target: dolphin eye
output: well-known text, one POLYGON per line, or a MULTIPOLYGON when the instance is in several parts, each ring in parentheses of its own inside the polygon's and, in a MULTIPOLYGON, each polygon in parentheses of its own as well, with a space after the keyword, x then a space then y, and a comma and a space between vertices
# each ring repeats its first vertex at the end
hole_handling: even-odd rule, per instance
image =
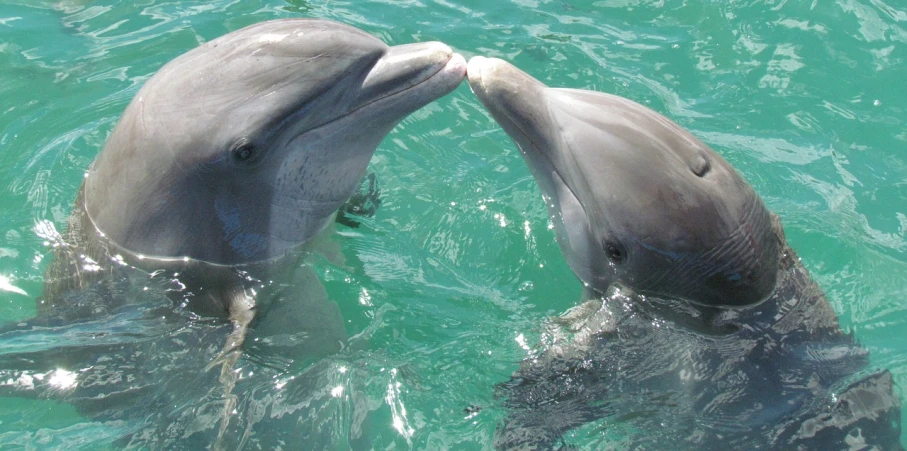
POLYGON ((622 263, 626 257, 626 254, 623 250, 621 246, 614 242, 608 241, 604 243, 603 248, 605 252, 608 257, 613 263, 618 264, 622 263))
POLYGON ((251 146, 247 145, 240 148, 234 151, 234 158, 238 161, 246 161, 252 158, 254 151, 251 146))
POLYGON ((232 157, 235 162, 242 163, 248 163, 254 161, 259 152, 253 144, 244 138, 241 138, 234 143, 231 152, 232 157))

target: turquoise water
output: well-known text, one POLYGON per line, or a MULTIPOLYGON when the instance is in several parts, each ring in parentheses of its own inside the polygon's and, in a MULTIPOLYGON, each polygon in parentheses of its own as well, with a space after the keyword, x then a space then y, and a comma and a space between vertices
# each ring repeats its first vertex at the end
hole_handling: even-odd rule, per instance
MULTIPOLYGON (((874 366, 891 369, 902 393, 907 384, 907 130, 907 6, 876 0, 823 2, 767 1, 515 1, 169 2, 3 1, 0 7, 0 276, 0 324, 32 318, 51 250, 36 230, 47 220, 62 230, 83 174, 136 89, 162 64, 200 43, 254 22, 281 17, 317 17, 341 21, 366 30, 390 44, 440 39, 468 57, 477 54, 506 58, 549 85, 601 90, 629 97, 662 112, 713 146, 742 172, 784 222, 788 239, 829 297, 843 324, 871 353, 874 366)), ((369 434, 375 447, 486 449, 505 412, 497 406, 492 387, 508 378, 542 333, 545 319, 574 305, 582 289, 561 257, 534 181, 508 138, 489 118, 464 83, 456 92, 410 116, 386 139, 371 162, 382 189, 382 206, 357 229, 341 228, 337 238, 349 263, 345 268, 327 263, 316 265, 331 298, 340 305, 350 335, 368 335, 367 349, 343 353, 332 361, 358 369, 344 380, 374 415, 369 434)), ((51 400, 0 399, 0 448, 90 448, 111 444, 119 426, 94 422, 79 416, 72 407, 51 400)), ((581 435, 570 438, 581 447, 592 440, 581 435)))

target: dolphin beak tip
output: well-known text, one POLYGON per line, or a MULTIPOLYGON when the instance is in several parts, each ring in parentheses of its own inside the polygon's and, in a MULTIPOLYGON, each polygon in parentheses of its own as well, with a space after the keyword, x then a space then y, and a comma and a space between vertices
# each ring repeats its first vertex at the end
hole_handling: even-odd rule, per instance
POLYGON ((461 74, 462 77, 466 77, 468 65, 466 60, 462 54, 458 53, 453 53, 448 63, 448 67, 449 67, 461 74))

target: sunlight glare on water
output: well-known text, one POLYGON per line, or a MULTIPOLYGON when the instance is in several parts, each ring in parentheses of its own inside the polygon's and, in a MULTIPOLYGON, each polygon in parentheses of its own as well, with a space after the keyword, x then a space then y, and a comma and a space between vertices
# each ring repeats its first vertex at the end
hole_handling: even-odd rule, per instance
MULTIPOLYGON (((471 0, 322 2, 301 0, 100 2, 11 0, 0 4, 0 293, 0 327, 34 318, 46 266, 86 172, 128 102, 150 75, 172 58, 220 35, 263 20, 293 17, 327 18, 356 26, 392 45, 439 39, 467 57, 481 55, 507 59, 550 86, 599 90, 625 96, 661 112, 705 141, 740 171, 784 223, 787 237, 832 303, 843 328, 869 350, 873 366, 890 369, 901 393, 907 385, 907 140, 907 88, 907 6, 891 0, 844 0, 833 2, 662 0, 519 0, 486 2, 471 0)), ((355 229, 340 227, 337 238, 345 263, 315 262, 330 299, 339 304, 352 345, 316 363, 290 361, 251 346, 237 388, 258 396, 238 405, 238 414, 288 421, 275 425, 302 436, 289 418, 304 414, 325 440, 341 448, 373 447, 407 449, 489 449, 496 426, 506 413, 493 392, 545 338, 548 319, 576 305, 583 288, 564 261, 540 193, 518 151, 465 85, 406 119, 383 141, 371 163, 381 189, 381 207, 355 229), (299 394, 322 391, 330 401, 299 394)), ((160 391, 186 386, 199 396, 191 411, 184 399, 118 419, 97 422, 63 401, 5 396, 0 404, 0 445, 50 449, 121 447, 123 437, 142 432, 142 425, 167 423, 200 430, 216 428, 221 397, 204 362, 164 359, 185 350, 215 356, 227 331, 221 323, 192 317, 193 327, 162 328, 148 320, 158 309, 121 312, 110 324, 56 325, 38 340, 15 336, 16 352, 47 352, 65 364, 47 375, 62 391, 79 379, 81 353, 101 345, 112 359, 147 358, 160 385, 136 387, 134 396, 150 403, 160 391), (141 345, 142 356, 129 355, 113 338, 141 345), (185 382, 188 374, 206 374, 206 381, 185 382)), ((579 448, 600 446, 605 427, 592 425, 568 437, 579 448)), ((126 377, 147 380, 140 367, 126 377)), ((15 351, 0 349, 0 359, 15 351)))

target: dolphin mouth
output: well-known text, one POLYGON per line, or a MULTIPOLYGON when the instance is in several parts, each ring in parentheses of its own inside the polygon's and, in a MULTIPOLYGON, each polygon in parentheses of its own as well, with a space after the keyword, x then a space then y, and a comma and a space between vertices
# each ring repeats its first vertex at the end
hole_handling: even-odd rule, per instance
MULTIPOLYGON (((477 56, 469 60, 467 71, 467 80, 473 92, 516 145, 543 195, 550 217, 557 228, 558 216, 562 222, 564 205, 574 205, 581 210, 582 217, 601 216, 599 206, 586 202, 586 196, 580 196, 582 184, 589 184, 575 168, 581 166, 570 152, 560 153, 555 150, 555 143, 563 142, 562 128, 549 108, 549 88, 543 83, 504 60, 477 56), (556 207, 558 212, 551 210, 556 207)), ((557 235, 561 246, 581 246, 580 241, 574 241, 568 233, 558 229, 557 235)), ((591 266, 584 263, 585 273, 592 273, 591 266)), ((593 278, 582 278, 585 283, 597 283, 593 278)), ((577 263, 570 263, 576 273, 577 263)))
POLYGON ((428 82, 437 81, 442 82, 446 81, 456 87, 466 75, 466 62, 462 55, 456 53, 448 46, 440 42, 428 42, 393 46, 377 61, 362 83, 362 88, 368 98, 372 92, 379 92, 384 94, 370 103, 395 95, 428 82))
MULTIPOLYGON (((469 60, 467 68, 467 80, 472 91, 505 129, 507 133, 513 135, 517 134, 532 145, 534 152, 550 160, 544 151, 545 147, 539 134, 530 131, 539 129, 535 126, 547 116, 538 114, 519 114, 517 110, 521 107, 531 106, 536 111, 547 111, 544 96, 540 95, 533 99, 525 94, 526 90, 544 89, 546 86, 504 60, 479 56, 475 56, 469 60)), ((529 149, 521 149, 525 152, 529 149)))
MULTIPOLYGON (((537 134, 530 133, 529 129, 538 129, 538 122, 543 119, 538 115, 517 114, 514 110, 519 102, 526 100, 523 91, 527 86, 538 85, 545 86, 502 59, 475 56, 469 60, 467 68, 467 80, 470 88, 511 138, 523 154, 527 157, 530 168, 536 173, 534 166, 539 166, 539 174, 553 174, 575 196, 571 189, 563 180, 557 166, 545 150, 546 146, 542 143, 537 134), (529 145, 525 145, 520 141, 526 141, 529 145)), ((533 108, 546 109, 544 97, 539 95, 533 108)), ((553 193, 545 193, 549 195, 556 195, 553 193)))
POLYGON ((368 114, 369 110, 387 111, 394 108, 395 112, 388 112, 387 119, 397 121, 425 105, 452 92, 466 76, 466 59, 460 54, 455 52, 448 46, 440 42, 429 42, 393 46, 380 58, 376 61, 358 89, 363 100, 351 108, 328 120, 316 124, 301 131, 297 137, 329 125, 361 112, 368 114))
POLYGON ((543 128, 543 122, 549 119, 545 97, 541 93, 534 99, 525 92, 534 89, 543 90, 546 86, 502 59, 475 56, 469 60, 467 70, 467 79, 471 89, 514 142, 527 159, 530 167, 539 179, 542 174, 554 175, 559 183, 566 187, 575 198, 579 199, 573 189, 564 179, 557 165, 547 150, 546 139, 550 140, 555 137, 542 135, 537 131, 543 128), (520 108, 524 109, 523 114, 519 113, 520 108))
POLYGON ((338 119, 386 102, 392 102, 399 99, 403 104, 396 109, 409 113, 453 91, 466 76, 466 59, 441 42, 428 42, 391 46, 387 53, 378 60, 363 81, 361 87, 365 101, 346 113, 338 119))

